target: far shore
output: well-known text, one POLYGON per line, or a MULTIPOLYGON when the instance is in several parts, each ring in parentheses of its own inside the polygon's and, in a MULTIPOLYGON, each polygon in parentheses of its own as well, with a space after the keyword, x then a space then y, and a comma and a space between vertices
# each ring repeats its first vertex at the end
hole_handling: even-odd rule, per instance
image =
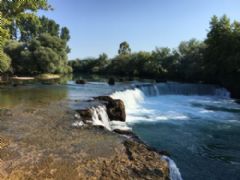
POLYGON ((60 79, 61 77, 61 75, 57 74, 39 74, 41 75, 33 76, 21 76, 5 77, 1 77, 0 75, 0 84, 2 85, 7 84, 12 81, 25 81, 40 80, 49 80, 60 79))

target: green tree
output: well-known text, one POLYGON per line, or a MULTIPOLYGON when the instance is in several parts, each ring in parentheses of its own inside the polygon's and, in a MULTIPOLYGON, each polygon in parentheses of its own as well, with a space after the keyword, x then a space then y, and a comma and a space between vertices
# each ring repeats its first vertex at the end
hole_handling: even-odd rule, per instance
POLYGON ((72 69, 68 66, 67 61, 66 42, 58 37, 45 33, 40 35, 39 37, 32 40, 28 42, 22 42, 12 41, 7 44, 5 48, 5 52, 11 57, 12 61, 12 67, 15 74, 28 75, 35 75, 43 73, 70 73, 72 69))
POLYGON ((226 87, 231 90, 232 94, 236 97, 240 97, 240 87, 239 83, 235 83, 240 81, 240 23, 235 21, 236 22, 231 23, 230 19, 225 15, 220 18, 213 17, 210 23, 210 29, 208 33, 207 38, 205 42, 207 46, 204 56, 204 62, 205 68, 206 80, 211 82, 220 84, 226 87))
POLYGON ((10 32, 11 38, 12 39, 18 39, 17 35, 18 33, 17 32, 22 21, 25 18, 29 19, 31 15, 33 19, 33 17, 36 16, 36 12, 40 9, 45 10, 51 9, 50 5, 48 4, 47 0, 21 0, 23 1, 15 0, 3 0, 1 1, 0 2, 0 11, 2 14, 3 18, 6 18, 10 23, 8 24, 8 28, 10 32))
POLYGON ((9 38, 10 37, 9 30, 5 27, 8 25, 9 21, 5 18, 2 16, 2 12, 0 12, 0 74, 4 73, 5 72, 10 68, 10 64, 11 60, 10 59, 7 55, 7 54, 4 53, 3 48, 6 42, 9 38))
POLYGON ((121 43, 120 44, 118 52, 119 55, 128 55, 132 52, 131 51, 129 44, 125 41, 121 43))
POLYGON ((33 14, 28 13, 23 15, 19 18, 18 17, 17 23, 19 28, 20 34, 20 41, 29 41, 38 36, 39 34, 39 30, 41 26, 41 23, 38 17, 33 14))
POLYGON ((70 36, 69 31, 67 27, 63 27, 62 29, 61 27, 61 34, 60 35, 61 39, 66 40, 64 41, 69 41, 70 40, 70 36))
POLYGON ((50 34, 52 36, 58 36, 59 38, 59 33, 60 25, 58 24, 53 20, 46 18, 48 17, 42 16, 40 19, 41 25, 39 30, 39 34, 46 33, 50 34))

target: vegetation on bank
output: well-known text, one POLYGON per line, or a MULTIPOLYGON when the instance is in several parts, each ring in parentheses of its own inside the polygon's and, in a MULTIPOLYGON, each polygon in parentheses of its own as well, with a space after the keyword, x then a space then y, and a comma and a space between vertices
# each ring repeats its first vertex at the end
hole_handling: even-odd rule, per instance
POLYGON ((126 42, 121 43, 119 48, 118 55, 111 59, 104 53, 97 58, 78 59, 69 61, 69 64, 75 73, 91 73, 127 76, 131 77, 135 76, 149 78, 153 78, 160 81, 163 80, 171 80, 189 82, 201 82, 218 84, 224 86, 229 89, 234 97, 240 97, 240 70, 240 23, 236 21, 232 22, 230 20, 226 15, 219 18, 215 16, 213 16, 210 22, 210 27, 206 39, 202 42, 195 39, 181 42, 177 49, 170 49, 166 47, 161 48, 157 48, 151 52, 147 52, 143 51, 131 53, 130 45, 126 42))
POLYGON ((67 53, 71 52, 67 44, 68 40, 70 39, 69 30, 65 27, 60 28, 60 25, 53 20, 44 17, 37 17, 37 10, 52 10, 52 7, 48 4, 47 0, 23 0, 19 1, 15 0, 10 1, 6 0, 2 0, 0 3, 0 15, 1 19, 0 34, 1 38, 0 49, 0 74, 5 73, 19 75, 36 75, 44 73, 49 73, 66 74, 71 72, 71 68, 67 62, 67 53))

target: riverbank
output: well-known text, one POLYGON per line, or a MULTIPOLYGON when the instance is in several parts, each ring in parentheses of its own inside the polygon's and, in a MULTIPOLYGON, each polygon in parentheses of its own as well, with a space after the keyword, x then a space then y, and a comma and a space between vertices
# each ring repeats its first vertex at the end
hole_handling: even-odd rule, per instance
POLYGON ((0 126, 1 130, 0 135, 1 139, 0 158, 0 177, 3 179, 44 179, 48 178, 57 179, 77 179, 81 178, 100 179, 118 179, 122 178, 127 179, 131 178, 136 179, 168 179, 169 176, 168 167, 166 160, 161 159, 161 155, 150 149, 145 145, 132 139, 127 138, 118 134, 96 127, 73 127, 72 125, 76 120, 76 112, 68 108, 65 101, 62 101, 40 105, 40 104, 35 107, 25 106, 20 105, 9 109, 2 109, 0 116, 0 126))
POLYGON ((15 85, 19 85, 28 83, 43 82, 48 82, 53 80, 57 80, 61 78, 61 75, 57 74, 39 74, 41 75, 33 76, 12 76, 2 77, 0 75, 0 85, 11 85, 11 84, 15 85))

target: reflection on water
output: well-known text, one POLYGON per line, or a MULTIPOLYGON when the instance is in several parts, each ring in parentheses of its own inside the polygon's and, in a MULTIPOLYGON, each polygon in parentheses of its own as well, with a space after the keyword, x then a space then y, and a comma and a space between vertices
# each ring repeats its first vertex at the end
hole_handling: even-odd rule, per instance
MULTIPOLYGON (((4 107, 7 108, 15 106, 20 104, 23 105, 29 105, 33 106, 41 104, 47 104, 51 102, 63 100, 68 100, 71 105, 76 101, 86 100, 91 98, 95 96, 103 95, 107 95, 116 90, 127 86, 128 84, 123 85, 122 83, 118 83, 114 86, 109 86, 106 82, 102 82, 104 78, 99 76, 93 77, 92 76, 87 79, 88 83, 83 85, 79 84, 76 84, 73 80, 69 81, 69 79, 75 79, 71 76, 64 76, 59 79, 55 80, 46 80, 43 82, 37 82, 33 84, 27 84, 27 83, 15 86, 6 86, 0 87, 0 107, 4 107), (99 80, 98 82, 93 82, 93 78, 99 80)), ((74 77, 78 79, 81 77, 74 77)), ((86 78, 84 75, 84 79, 86 78)))
POLYGON ((63 86, 55 85, 50 86, 38 85, 24 85, 26 86, 8 87, 7 87, 0 89, 0 107, 13 107, 13 106, 21 104, 26 105, 30 105, 32 106, 61 100, 67 97, 67 88, 63 86))

